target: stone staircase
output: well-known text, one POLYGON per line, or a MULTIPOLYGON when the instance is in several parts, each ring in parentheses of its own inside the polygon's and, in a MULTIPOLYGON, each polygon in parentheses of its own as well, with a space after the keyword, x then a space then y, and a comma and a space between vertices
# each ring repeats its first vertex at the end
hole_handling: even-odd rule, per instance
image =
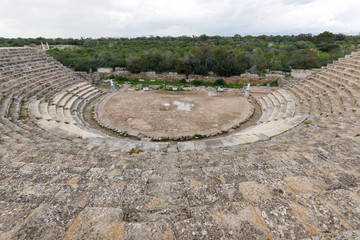
POLYGON ((56 94, 51 100, 44 101, 33 99, 29 102, 28 109, 29 115, 32 120, 42 128, 53 134, 64 138, 79 137, 83 139, 94 137, 102 138, 104 135, 99 132, 95 134, 89 131, 85 131, 76 125, 84 123, 75 121, 79 119, 73 117, 71 109, 75 101, 86 101, 86 99, 98 96, 101 92, 86 82, 81 82, 73 85, 56 94))
MULTIPOLYGON (((94 147, 101 148, 105 146, 113 150, 128 151, 128 146, 149 149, 162 149, 166 152, 168 148, 175 149, 171 144, 142 142, 114 138, 93 129, 82 119, 82 112, 87 102, 100 94, 99 90, 87 83, 79 80, 68 70, 47 55, 28 48, 3 48, 2 54, 1 88, 4 96, 4 105, 2 109, 5 117, 3 126, 9 126, 30 136, 29 130, 35 126, 25 127, 23 123, 18 122, 15 125, 14 120, 19 118, 22 104, 28 109, 27 113, 33 123, 46 132, 45 136, 52 136, 70 140, 83 139, 88 148, 94 147), (4 89, 13 94, 7 96, 4 89)), ((256 125, 220 139, 188 142, 178 142, 176 149, 182 151, 198 149, 197 150, 247 144, 268 139, 294 128, 310 116, 320 117, 347 112, 356 112, 360 90, 357 86, 358 74, 357 55, 353 54, 330 65, 304 80, 300 81, 294 81, 285 88, 272 92, 257 99, 262 111, 262 115, 256 125)))

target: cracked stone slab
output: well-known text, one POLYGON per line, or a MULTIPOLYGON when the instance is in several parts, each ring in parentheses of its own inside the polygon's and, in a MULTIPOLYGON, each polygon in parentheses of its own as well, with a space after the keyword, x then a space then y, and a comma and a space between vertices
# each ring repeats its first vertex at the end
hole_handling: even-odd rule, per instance
POLYGON ((124 225, 123 227, 124 214, 121 208, 113 208, 91 207, 87 207, 79 213, 67 230, 63 240, 78 239, 104 239, 108 238, 117 239, 122 239, 124 232, 124 225))
POLYGON ((290 205, 286 202, 281 201, 277 198, 273 198, 257 203, 257 207, 261 213, 261 217, 274 238, 289 239, 304 239, 309 238, 309 235, 305 228, 299 219, 295 217, 292 209, 290 205))
POLYGON ((55 206, 47 204, 42 204, 37 208, 32 211, 27 217, 21 225, 21 228, 17 232, 12 235, 12 238, 17 239, 61 239, 65 234, 67 229, 72 223, 78 214, 82 209, 78 207, 66 206, 55 206))
POLYGON ((23 223, 27 216, 37 208, 37 205, 32 203, 28 204, 24 204, 11 202, 0 201, 0 233, 1 239, 10 239, 23 225, 23 223))
POLYGON ((178 145, 178 148, 180 152, 191 151, 195 150, 195 146, 194 142, 180 142, 176 145, 178 145))
POLYGON ((336 232, 350 230, 347 225, 332 209, 324 200, 322 195, 316 195, 306 194, 304 195, 297 195, 295 201, 291 203, 291 206, 298 219, 300 219, 311 235, 316 236, 321 236, 325 237, 332 236, 336 232))

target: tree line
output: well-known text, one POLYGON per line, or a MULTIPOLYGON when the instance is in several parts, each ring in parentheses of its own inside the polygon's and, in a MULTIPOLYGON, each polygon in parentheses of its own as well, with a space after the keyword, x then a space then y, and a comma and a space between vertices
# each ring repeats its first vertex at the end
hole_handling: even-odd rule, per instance
POLYGON ((89 38, 71 39, 22 38, 12 39, 0 38, 0 46, 19 46, 43 43, 47 42, 51 45, 74 45, 78 48, 61 50, 53 48, 47 52, 63 64, 78 71, 93 71, 101 67, 124 67, 131 72, 136 73, 147 71, 154 71, 158 73, 167 72, 176 72, 187 75, 192 74, 207 75, 211 72, 220 76, 238 75, 247 72, 260 74, 267 70, 289 71, 293 69, 308 69, 321 67, 357 49, 360 42, 360 36, 346 36, 342 34, 335 34, 327 31, 317 35, 307 34, 276 36, 261 35, 257 36, 241 36, 237 34, 231 37, 211 36, 204 35, 198 36, 160 37, 156 36, 131 38, 105 38, 93 39, 89 38))

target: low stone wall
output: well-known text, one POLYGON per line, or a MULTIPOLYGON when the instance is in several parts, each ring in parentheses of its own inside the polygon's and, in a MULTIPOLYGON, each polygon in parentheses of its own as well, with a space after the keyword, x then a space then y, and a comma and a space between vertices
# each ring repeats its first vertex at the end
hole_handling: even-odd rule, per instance
POLYGON ((298 69, 294 69, 292 70, 291 71, 291 76, 294 78, 305 78, 316 72, 316 70, 304 70, 298 69))
MULTIPOLYGON (((202 80, 206 82, 214 82, 219 79, 223 79, 228 84, 247 84, 249 83, 253 85, 260 84, 270 83, 276 81, 285 76, 278 74, 267 74, 264 76, 259 76, 256 74, 243 74, 239 76, 224 77, 218 76, 211 76, 191 75, 187 76, 189 81, 196 80, 202 80)), ((122 76, 130 78, 136 78, 140 79, 141 78, 152 79, 160 81, 179 81, 182 79, 186 79, 186 75, 171 73, 156 74, 153 72, 147 72, 136 74, 131 73, 127 71, 117 71, 110 73, 100 73, 98 72, 90 74, 94 80, 98 80, 100 78, 106 78, 112 76, 122 76)))
MULTIPOLYGON (((251 107, 251 108, 246 118, 244 119, 240 122, 234 125, 227 129, 220 130, 219 132, 214 132, 206 134, 200 135, 194 134, 196 135, 186 135, 179 137, 146 137, 154 141, 183 141, 202 138, 207 138, 212 137, 223 134, 228 133, 230 130, 239 128, 242 124, 248 121, 253 115, 255 111, 255 108, 250 99, 246 100, 250 103, 251 107)), ((115 128, 108 125, 102 122, 99 118, 97 114, 98 107, 102 100, 103 100, 111 94, 107 94, 97 101, 94 106, 92 110, 92 116, 95 121, 102 127, 106 129, 110 130, 116 133, 121 136, 128 137, 135 137, 139 139, 140 140, 145 137, 141 134, 135 135, 130 133, 126 130, 115 128)), ((197 90, 197 88, 193 88, 193 90, 197 90)))
POLYGON ((76 72, 74 72, 76 76, 89 82, 91 82, 92 78, 91 78, 90 74, 89 74, 86 72, 74 71, 76 72))

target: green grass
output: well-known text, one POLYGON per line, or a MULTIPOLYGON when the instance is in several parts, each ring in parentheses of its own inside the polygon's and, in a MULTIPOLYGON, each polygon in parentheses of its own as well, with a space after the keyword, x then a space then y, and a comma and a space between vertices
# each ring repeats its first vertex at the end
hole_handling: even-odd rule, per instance
POLYGON ((204 136, 200 134, 197 133, 193 135, 193 138, 199 139, 204 138, 204 136))
POLYGON ((20 115, 18 118, 18 120, 24 120, 28 118, 28 116, 26 115, 20 115))
POLYGON ((307 119, 302 122, 306 125, 308 125, 312 123, 311 120, 310 120, 307 119))
POLYGON ((132 154, 138 154, 145 151, 141 150, 142 149, 133 149, 135 148, 132 149, 127 153, 132 154))
MULTIPOLYGON (((277 87, 278 86, 276 81, 272 81, 274 82, 269 82, 271 88, 272 87, 277 87)), ((262 83, 264 84, 260 84, 260 86, 267 86, 268 83, 262 83)))

